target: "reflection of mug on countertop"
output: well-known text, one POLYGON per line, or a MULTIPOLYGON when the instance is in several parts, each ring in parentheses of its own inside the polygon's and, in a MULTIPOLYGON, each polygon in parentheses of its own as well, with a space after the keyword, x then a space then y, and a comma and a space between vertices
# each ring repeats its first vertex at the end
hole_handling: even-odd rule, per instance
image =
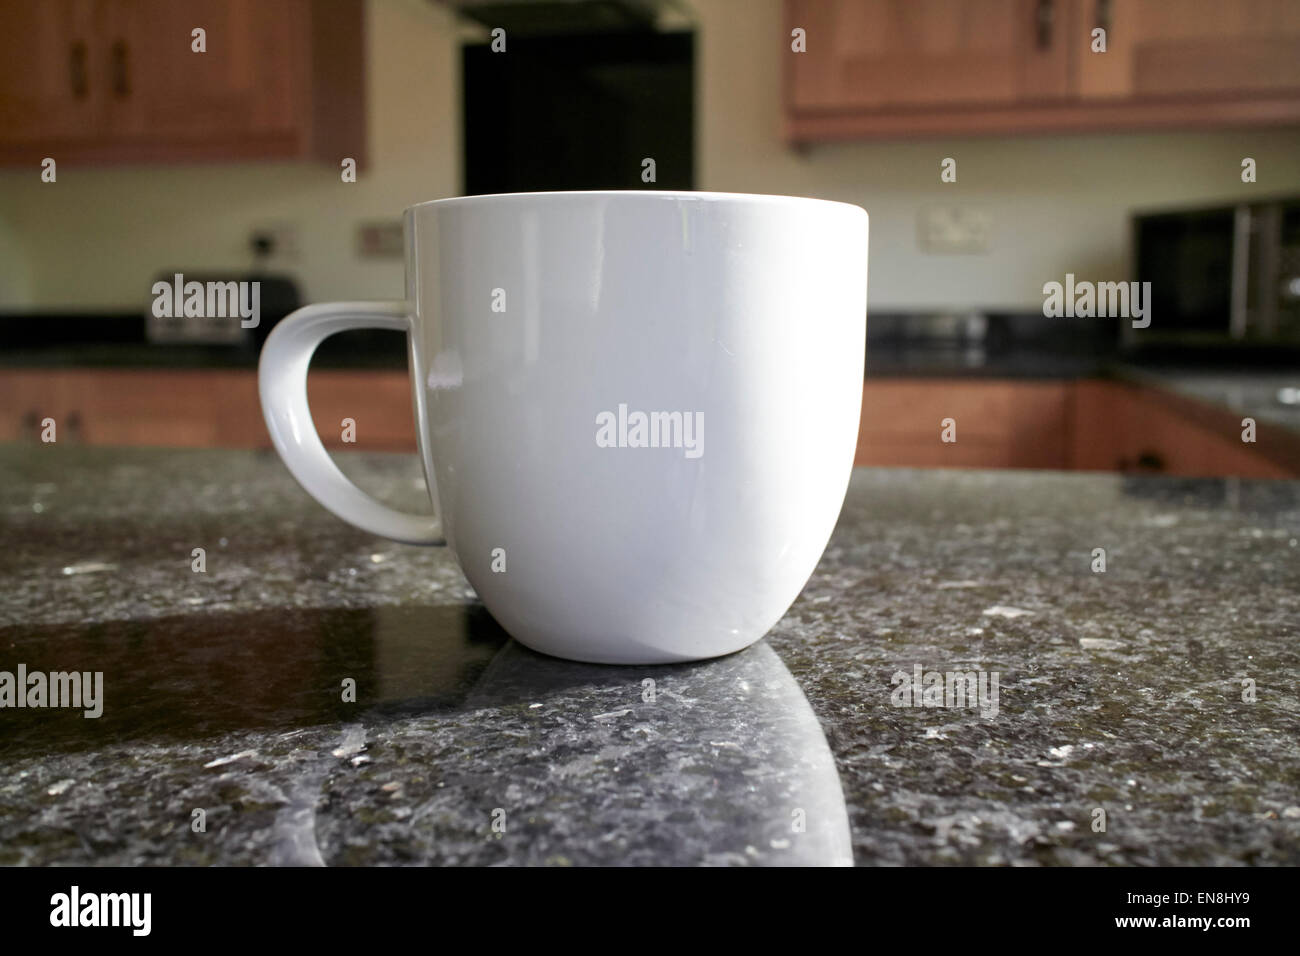
POLYGON ((519 641, 539 651, 584 661, 646 664, 707 658, 735 651, 759 639, 787 610, 813 571, 839 514, 855 454, 865 351, 868 220, 860 207, 822 200, 741 194, 609 191, 474 196, 423 203, 406 210, 407 299, 392 303, 340 303, 305 307, 277 325, 262 352, 258 386, 273 443, 300 484, 335 514, 371 533, 414 544, 448 544, 488 610, 519 641), (361 492, 333 464, 316 434, 307 404, 306 375, 313 349, 328 335, 350 328, 391 328, 408 332, 419 448, 437 518, 395 512, 361 492))

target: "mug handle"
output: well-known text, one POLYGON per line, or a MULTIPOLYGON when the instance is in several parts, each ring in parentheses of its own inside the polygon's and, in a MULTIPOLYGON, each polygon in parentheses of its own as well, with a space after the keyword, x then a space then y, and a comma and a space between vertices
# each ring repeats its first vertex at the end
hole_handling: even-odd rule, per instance
POLYGON ((408 544, 445 545, 441 522, 436 516, 408 514, 387 507, 359 489, 335 465, 318 436, 308 405, 307 376, 311 357, 322 340, 331 335, 349 329, 376 328, 411 332, 411 316, 407 302, 345 302, 313 305, 300 308, 275 325, 264 344, 259 361, 258 376, 260 400, 270 436, 285 464, 303 488, 332 513, 367 532, 408 544))

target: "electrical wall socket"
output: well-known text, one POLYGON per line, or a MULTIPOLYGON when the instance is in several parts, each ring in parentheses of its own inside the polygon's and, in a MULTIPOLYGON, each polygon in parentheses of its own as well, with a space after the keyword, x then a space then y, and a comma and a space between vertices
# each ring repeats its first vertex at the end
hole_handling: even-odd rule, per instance
POLYGON ((988 252, 991 229, 991 214, 981 207, 937 205, 922 208, 918 217, 918 242, 921 249, 927 253, 948 254, 980 254, 988 252))

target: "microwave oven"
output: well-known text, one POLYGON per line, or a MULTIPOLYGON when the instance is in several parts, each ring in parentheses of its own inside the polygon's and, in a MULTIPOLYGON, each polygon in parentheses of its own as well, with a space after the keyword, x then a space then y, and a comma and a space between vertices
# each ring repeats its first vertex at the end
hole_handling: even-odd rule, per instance
POLYGON ((1151 326, 1134 330, 1123 322, 1125 345, 1175 343, 1180 345, 1275 344, 1300 345, 1300 196, 1247 203, 1135 214, 1132 220, 1136 280, 1149 283, 1151 326))

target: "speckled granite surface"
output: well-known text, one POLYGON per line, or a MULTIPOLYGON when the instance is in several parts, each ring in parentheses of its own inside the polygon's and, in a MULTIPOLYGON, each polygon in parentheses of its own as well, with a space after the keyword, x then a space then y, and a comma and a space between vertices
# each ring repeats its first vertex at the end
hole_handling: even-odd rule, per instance
MULTIPOLYGON (((0 863, 763 863, 806 862, 1011 864, 1300 863, 1300 483, 1179 480, 1028 472, 858 471, 827 554, 799 601, 763 643, 724 660, 664 668, 606 668, 545 659, 513 644, 481 609, 448 553, 380 542, 340 522, 310 501, 271 454, 0 446, 0 670, 103 670, 104 716, 92 720, 70 709, 0 709, 0 863), (916 669, 998 675, 997 708, 899 706, 916 669), (357 703, 341 700, 343 678, 356 680, 357 703), (191 570, 194 547, 206 548, 206 573, 191 570), (1093 572, 1094 548, 1105 548, 1106 572, 1093 572), (194 810, 203 809, 206 832, 193 831, 194 810)), ((379 497, 411 509, 422 497, 414 458, 341 455, 343 469, 379 497)))

